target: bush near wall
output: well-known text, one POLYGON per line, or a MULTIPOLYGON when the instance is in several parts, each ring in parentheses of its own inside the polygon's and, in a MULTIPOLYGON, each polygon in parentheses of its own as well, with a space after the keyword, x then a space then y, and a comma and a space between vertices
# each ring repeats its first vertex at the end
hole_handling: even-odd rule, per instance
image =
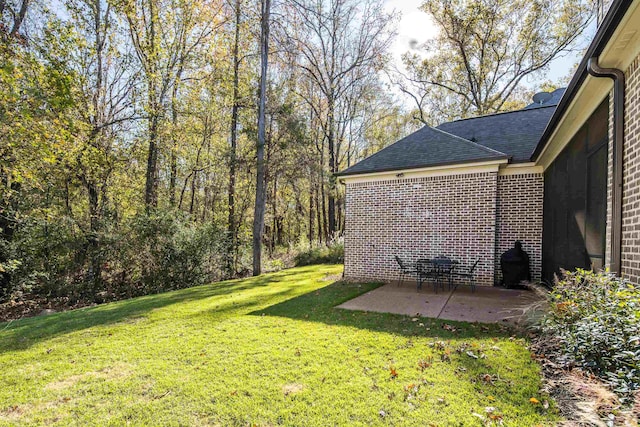
POLYGON ((550 311, 544 320, 542 326, 547 338, 558 340, 560 352, 559 360, 568 366, 577 365, 595 374, 609 384, 615 392, 624 398, 640 388, 640 287, 607 273, 598 273, 579 269, 574 272, 563 272, 563 277, 559 280, 550 295, 550 311))
POLYGON ((327 245, 319 245, 300 252, 295 256, 294 260, 295 266, 302 266, 316 264, 332 263, 335 264, 344 262, 344 245, 342 239, 335 239, 327 245))

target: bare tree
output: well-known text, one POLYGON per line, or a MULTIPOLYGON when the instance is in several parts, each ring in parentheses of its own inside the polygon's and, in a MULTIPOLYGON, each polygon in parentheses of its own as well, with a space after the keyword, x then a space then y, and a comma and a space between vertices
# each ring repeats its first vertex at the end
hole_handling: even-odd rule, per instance
POLYGON ((77 34, 89 43, 77 46, 77 52, 69 58, 67 65, 80 76, 79 83, 80 94, 78 115, 86 126, 86 132, 70 170, 80 181, 86 192, 89 220, 89 228, 85 230, 88 254, 91 260, 90 277, 97 284, 101 279, 101 266, 100 251, 103 214, 107 201, 109 179, 114 167, 114 146, 120 130, 137 117, 132 107, 131 97, 137 76, 137 72, 119 31, 117 18, 109 2, 102 0, 68 0, 64 3, 67 12, 72 18, 77 34))
POLYGON ((237 238, 238 234, 237 230, 235 206, 236 179, 237 157, 237 144, 238 114, 240 106, 239 83, 239 69, 241 59, 239 53, 240 25, 241 25, 241 0, 235 0, 234 11, 234 34, 232 56, 233 73, 232 80, 233 89, 230 133, 229 179, 228 192, 228 234, 229 246, 227 252, 227 263, 226 267, 227 271, 231 276, 235 275, 237 267, 237 238))
POLYGON ((343 101, 352 88, 368 75, 377 71, 383 64, 384 56, 393 35, 391 25, 394 17, 384 12, 378 3, 371 0, 361 2, 354 0, 292 0, 292 13, 294 17, 290 37, 294 40, 298 53, 298 64, 315 87, 321 98, 319 103, 303 92, 301 95, 313 109, 316 117, 320 120, 321 126, 327 145, 329 179, 328 200, 328 221, 327 234, 332 235, 337 231, 336 222, 336 183, 334 175, 339 169, 338 157, 341 151, 340 128, 339 124, 340 108, 349 108, 343 101))
POLYGON ((269 44, 269 19, 271 4, 271 0, 262 0, 261 19, 260 54, 261 58, 258 115, 258 130, 256 150, 256 193, 253 224, 253 276, 261 275, 261 263, 262 235, 264 227, 264 219, 266 200, 266 191, 265 174, 264 155, 266 139, 265 124, 266 95, 268 72, 269 44))
POLYGON ((158 186, 157 173, 159 149, 159 135, 160 125, 165 113, 167 96, 172 87, 180 83, 186 62, 192 58, 194 52, 213 33, 215 20, 211 18, 210 9, 219 10, 207 2, 191 2, 187 0, 124 0, 123 9, 128 23, 130 36, 143 72, 146 87, 144 108, 148 123, 147 139, 148 147, 144 197, 146 209, 156 208, 158 201, 157 190, 158 186))
POLYGON ((403 60, 409 73, 401 79, 396 79, 400 89, 412 98, 418 111, 416 118, 424 123, 490 113, 500 111, 524 78, 545 69, 549 63, 560 55, 576 48, 576 42, 593 17, 593 2, 586 0, 535 1, 523 0, 432 0, 423 2, 421 10, 429 15, 439 30, 438 36, 422 45, 423 55, 405 53, 403 60))

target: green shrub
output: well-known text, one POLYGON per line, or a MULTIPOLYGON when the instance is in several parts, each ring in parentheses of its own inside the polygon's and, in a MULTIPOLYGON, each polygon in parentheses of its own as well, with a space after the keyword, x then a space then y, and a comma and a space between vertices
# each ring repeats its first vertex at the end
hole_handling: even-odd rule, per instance
POLYGON ((72 304, 77 301, 92 302, 102 302, 192 286, 212 281, 221 278, 226 235, 210 223, 199 224, 180 212, 158 211, 152 214, 140 214, 117 223, 113 221, 105 222, 97 233, 89 233, 79 228, 75 222, 66 217, 53 221, 34 219, 22 222, 11 242, 0 239, 0 269, 2 284, 0 291, 0 302, 36 296, 48 298, 65 297, 72 304), (98 243, 90 245, 91 240, 98 243))
POLYGON ((569 365, 574 364, 593 372, 611 385, 614 391, 623 397, 629 395, 640 388, 640 287, 605 273, 596 273, 579 269, 575 272, 565 272, 550 295, 550 311, 543 322, 543 331, 559 340, 561 353, 559 360, 569 365))
POLYGON ((342 263, 344 260, 344 243, 340 240, 336 239, 327 245, 320 245, 300 252, 295 256, 294 261, 296 266, 302 266, 315 264, 332 263, 342 263))
POLYGON ((209 223, 203 224, 196 223, 183 216, 170 212, 159 212, 149 215, 144 214, 134 217, 127 226, 127 236, 118 235, 118 241, 114 242, 114 247, 119 250, 110 258, 115 262, 108 267, 112 271, 121 273, 125 276, 124 284, 132 295, 141 295, 197 285, 220 278, 224 246, 224 235, 209 223))

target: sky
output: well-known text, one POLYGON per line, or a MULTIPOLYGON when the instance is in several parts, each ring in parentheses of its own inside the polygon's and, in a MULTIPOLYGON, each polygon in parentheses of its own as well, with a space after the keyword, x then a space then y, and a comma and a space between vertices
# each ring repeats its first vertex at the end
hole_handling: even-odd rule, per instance
MULTIPOLYGON (((401 54, 414 49, 437 34, 437 30, 427 15, 418 8, 425 0, 383 0, 384 8, 389 12, 398 11, 401 15, 397 28, 397 35, 391 49, 394 62, 402 70, 401 54)), ((528 86, 533 86, 536 82, 548 80, 557 81, 567 76, 568 72, 581 58, 581 52, 572 52, 563 57, 556 58, 551 64, 547 73, 538 77, 534 81, 530 80, 522 82, 528 86)), ((409 108, 415 107, 409 99, 402 99, 402 95, 394 90, 409 108)), ((586 32, 589 39, 595 31, 593 24, 586 32)), ((586 47, 588 40, 584 40, 582 47, 586 47)))

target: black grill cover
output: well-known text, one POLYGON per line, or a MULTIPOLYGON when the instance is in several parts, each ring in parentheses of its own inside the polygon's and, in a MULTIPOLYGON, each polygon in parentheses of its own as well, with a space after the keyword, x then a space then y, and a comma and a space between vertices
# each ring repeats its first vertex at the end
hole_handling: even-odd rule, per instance
POLYGON ((528 254, 522 249, 521 241, 515 243, 514 248, 509 249, 501 255, 500 262, 503 279, 502 284, 506 287, 517 287, 522 280, 531 280, 530 269, 530 262, 528 254))

